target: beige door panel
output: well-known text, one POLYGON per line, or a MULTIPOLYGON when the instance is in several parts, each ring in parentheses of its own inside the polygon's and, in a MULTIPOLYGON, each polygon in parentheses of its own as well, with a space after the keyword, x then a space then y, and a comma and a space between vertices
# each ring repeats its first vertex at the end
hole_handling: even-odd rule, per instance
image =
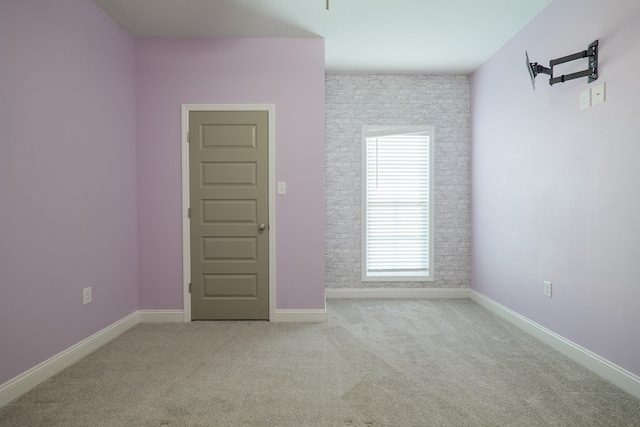
POLYGON ((191 311, 193 320, 216 319, 268 319, 269 281, 268 227, 261 228, 268 220, 268 113, 264 111, 256 112, 191 111, 189 117, 190 142, 189 147, 191 221, 191 311))

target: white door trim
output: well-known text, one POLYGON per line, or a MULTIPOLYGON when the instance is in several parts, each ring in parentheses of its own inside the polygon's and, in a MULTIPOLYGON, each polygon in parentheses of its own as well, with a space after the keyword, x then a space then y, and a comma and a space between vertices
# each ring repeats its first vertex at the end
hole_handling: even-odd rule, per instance
POLYGON ((275 241, 276 232, 275 209, 275 178, 276 174, 275 165, 275 104, 182 104, 181 109, 182 186, 182 220, 183 242, 183 300, 184 322, 191 322, 191 299, 189 291, 189 285, 191 278, 190 263, 191 259, 190 246, 190 225, 188 215, 188 209, 190 205, 189 196, 189 153, 187 135, 189 128, 189 112, 194 111, 268 111, 268 157, 269 179, 268 187, 269 197, 269 321, 275 321, 276 296, 275 241))

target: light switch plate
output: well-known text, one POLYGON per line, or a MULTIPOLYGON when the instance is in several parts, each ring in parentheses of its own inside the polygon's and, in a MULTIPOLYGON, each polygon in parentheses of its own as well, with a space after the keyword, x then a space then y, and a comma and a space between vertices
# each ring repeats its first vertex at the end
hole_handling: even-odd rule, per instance
POLYGON ((591 90, 592 105, 597 105, 601 103, 605 102, 605 93, 606 89, 605 87, 605 83, 602 83, 593 87, 591 90))
POLYGON ((287 190, 286 182, 278 182, 278 190, 277 188, 278 194, 286 194, 287 190))
POLYGON ((583 110, 590 107, 591 105, 591 92, 590 90, 586 90, 580 93, 580 110, 583 110))

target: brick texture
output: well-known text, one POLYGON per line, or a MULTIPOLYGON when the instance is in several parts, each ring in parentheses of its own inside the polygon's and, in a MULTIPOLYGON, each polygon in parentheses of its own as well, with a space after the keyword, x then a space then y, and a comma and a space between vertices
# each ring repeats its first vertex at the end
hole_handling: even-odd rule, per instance
POLYGON ((470 282, 470 229, 471 223, 470 200, 470 84, 468 76, 458 75, 326 75, 326 139, 325 186, 326 218, 325 230, 326 284, 327 288, 363 288, 380 287, 421 288, 451 288, 468 287, 470 282), (361 277, 361 160, 361 129, 363 125, 433 125, 435 129, 435 157, 434 232, 435 280, 430 282, 362 282, 361 277))

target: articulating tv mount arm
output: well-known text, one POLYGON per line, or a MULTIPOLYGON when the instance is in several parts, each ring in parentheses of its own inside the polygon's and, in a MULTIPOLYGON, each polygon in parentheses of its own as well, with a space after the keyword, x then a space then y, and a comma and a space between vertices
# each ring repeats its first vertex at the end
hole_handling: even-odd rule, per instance
POLYGON ((550 61, 550 68, 545 67, 537 63, 533 63, 529 62, 528 54, 526 55, 527 63, 532 83, 535 90, 535 77, 539 74, 546 74, 550 76, 549 84, 551 85, 583 77, 588 77, 589 84, 598 79, 598 39, 588 46, 588 49, 581 52, 556 59, 550 61), (589 64, 589 68, 583 71, 573 73, 556 77, 553 76, 553 66, 576 60, 588 57, 589 64))

